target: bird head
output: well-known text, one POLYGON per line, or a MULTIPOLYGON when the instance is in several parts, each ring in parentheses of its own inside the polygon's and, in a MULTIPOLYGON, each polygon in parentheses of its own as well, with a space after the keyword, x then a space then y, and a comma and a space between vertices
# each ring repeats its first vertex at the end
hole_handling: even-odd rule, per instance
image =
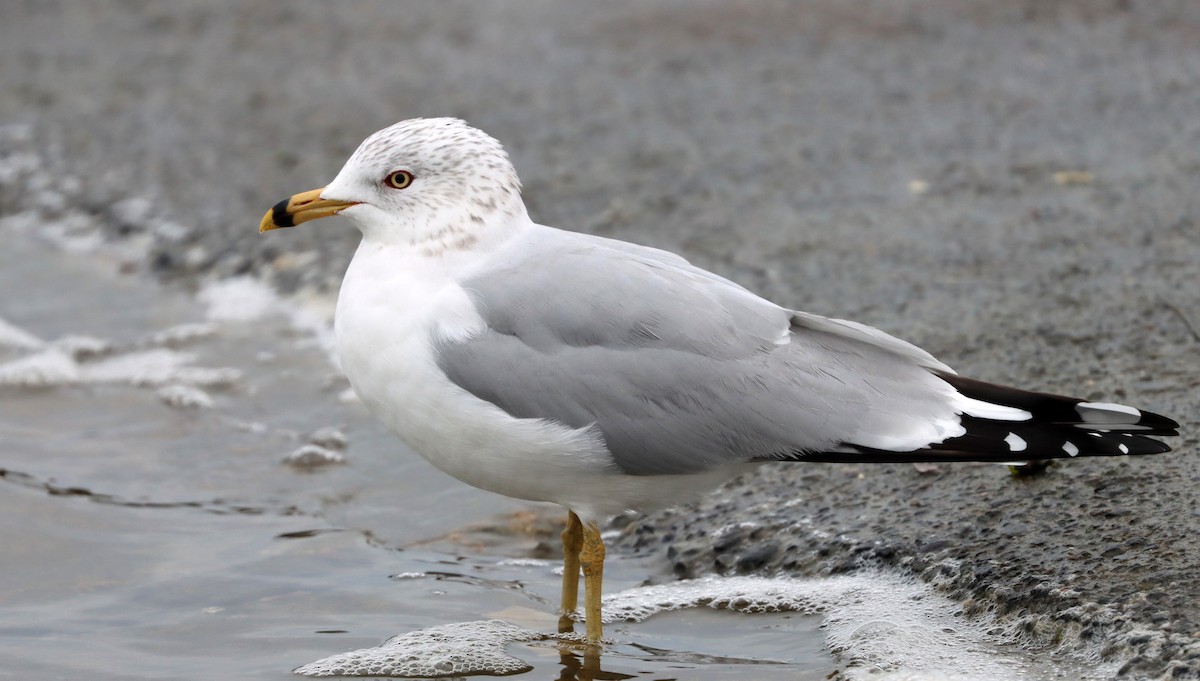
POLYGON ((437 243, 447 246, 467 244, 478 231, 505 224, 527 213, 520 196, 520 181, 499 141, 455 118, 409 119, 374 133, 361 144, 328 187, 297 194, 276 204, 262 219, 259 231, 268 231, 338 214, 348 217, 363 233, 365 240, 427 246, 437 243))

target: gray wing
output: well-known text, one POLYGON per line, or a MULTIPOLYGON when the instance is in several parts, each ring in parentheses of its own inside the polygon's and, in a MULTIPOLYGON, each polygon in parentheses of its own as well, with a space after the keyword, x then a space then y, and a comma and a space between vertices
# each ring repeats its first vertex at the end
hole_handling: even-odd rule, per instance
POLYGON ((533 252, 501 269, 490 269, 463 283, 488 325, 484 332, 467 340, 439 345, 439 364, 454 383, 516 417, 552 419, 576 428, 594 426, 600 430, 617 466, 628 474, 667 474, 697 472, 742 461, 794 457, 803 452, 830 451, 857 440, 873 445, 886 442, 889 428, 908 428, 922 413, 951 415, 927 368, 945 368, 921 350, 868 327, 785 310, 728 281, 660 251, 577 239, 551 251, 533 252))

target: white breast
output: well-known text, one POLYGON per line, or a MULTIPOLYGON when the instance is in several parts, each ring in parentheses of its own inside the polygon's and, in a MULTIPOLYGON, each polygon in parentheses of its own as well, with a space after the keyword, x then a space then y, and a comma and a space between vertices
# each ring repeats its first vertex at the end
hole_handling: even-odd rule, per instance
POLYGON ((342 365, 356 393, 377 418, 414 450, 444 472, 472 485, 512 497, 564 503, 563 492, 590 477, 607 475, 609 459, 601 441, 588 429, 577 430, 538 419, 517 419, 451 383, 436 364, 433 344, 438 340, 449 340, 481 331, 483 323, 468 297, 440 264, 418 256, 406 257, 396 249, 363 243, 358 250, 344 280, 336 312, 336 339, 342 365))
POLYGON ((629 510, 647 511, 694 498, 750 465, 745 464, 695 475, 630 476, 619 472, 600 435, 594 428, 575 429, 543 419, 518 419, 450 382, 436 362, 436 343, 467 337, 483 330, 484 321, 444 260, 365 242, 358 249, 343 282, 336 311, 336 341, 342 365, 356 393, 372 413, 413 450, 441 470, 473 486, 515 498, 558 503, 587 519, 599 519, 629 510))

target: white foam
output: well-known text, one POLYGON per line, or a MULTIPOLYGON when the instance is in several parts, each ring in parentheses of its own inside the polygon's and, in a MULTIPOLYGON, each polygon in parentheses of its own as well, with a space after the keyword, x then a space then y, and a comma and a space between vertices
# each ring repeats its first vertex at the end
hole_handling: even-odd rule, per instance
POLYGON ((529 558, 513 558, 500 560, 496 562, 496 566, 530 567, 548 568, 561 567, 558 561, 549 561, 541 559, 529 558))
POLYGON ((26 350, 35 350, 41 348, 46 344, 35 335, 14 325, 0 317, 0 347, 5 347, 26 350))
POLYGON ((37 235, 65 251, 80 254, 94 253, 100 250, 105 242, 98 221, 91 215, 82 211, 70 210, 60 216, 46 217, 39 214, 35 219, 39 223, 37 227, 37 235))
POLYGON ((359 650, 329 657, 295 669, 294 673, 313 677, 353 676, 445 677, 477 674, 500 675, 513 674, 532 670, 531 666, 505 652, 505 648, 512 643, 536 640, 544 637, 536 633, 499 620, 449 624, 394 637, 378 647, 359 650))
POLYGON ((199 301, 207 306, 206 316, 210 321, 227 322, 251 322, 281 311, 280 300, 271 288, 260 280, 247 276, 241 276, 210 283, 201 290, 198 295, 199 301))
POLYGON ((334 426, 326 426, 318 429, 309 435, 308 440, 311 443, 328 449, 339 450, 347 449, 348 439, 345 433, 340 429, 334 426))
POLYGON ((175 372, 173 380, 182 383, 215 389, 223 389, 235 384, 243 375, 240 370, 233 368, 214 368, 186 366, 175 372))
POLYGON ((845 663, 844 677, 852 679, 974 679, 1017 680, 1037 677, 1022 656, 1001 652, 1001 646, 1017 643, 1015 635, 997 635, 1004 629, 988 618, 969 620, 961 616, 961 605, 932 591, 926 583, 893 573, 875 572, 817 580, 752 577, 709 578, 633 589, 604 599, 605 621, 639 621, 663 611, 692 607, 706 607, 751 613, 788 611, 823 614, 829 649, 845 663))
POLYGON ((157 395, 161 401, 171 407, 178 409, 198 409, 211 408, 214 403, 212 398, 204 391, 192 386, 182 385, 177 385, 164 386, 157 391, 157 395))
MULTIPOLYGON (((604 598, 605 622, 639 622, 661 612, 700 607, 755 613, 784 611, 823 615, 828 648, 842 660, 842 679, 989 679, 1007 681, 1043 678, 1046 665, 1034 669, 1032 661, 1020 653, 1016 631, 986 616, 968 619, 961 615, 961 604, 942 596, 917 579, 893 573, 873 572, 815 580, 742 576, 725 578, 715 577, 635 588, 604 598)), ((333 656, 296 669, 295 673, 313 676, 444 676, 456 674, 511 674, 530 668, 504 651, 509 644, 520 642, 573 638, 569 635, 535 633, 497 620, 446 625, 394 637, 378 647, 333 656)), ((1106 678, 1114 669, 1092 665, 1087 671, 1094 678, 1106 678)), ((1080 676, 1073 667, 1065 676, 1080 676)))
POLYGON ((113 345, 109 340, 83 335, 69 335, 57 339, 52 343, 53 347, 63 351, 77 361, 101 356, 110 353, 113 349, 113 345))
POLYGON ((340 372, 340 362, 336 352, 334 335, 331 322, 336 298, 326 295, 302 293, 283 299, 266 283, 248 276, 241 276, 210 283, 201 290, 196 298, 207 307, 206 317, 211 321, 241 323, 252 322, 274 314, 285 315, 292 327, 308 335, 305 344, 314 344, 321 349, 333 367, 340 372))
POLYGON ((28 388, 42 388, 79 382, 80 376, 79 367, 70 355, 58 349, 48 349, 41 352, 8 362, 0 365, 0 386, 6 386, 28 388))
POLYGON ((216 335, 218 327, 214 324, 208 323, 186 323, 176 325, 154 333, 146 341, 147 345, 162 347, 174 347, 209 338, 216 335))
POLYGON ((175 381, 180 371, 195 359, 192 355, 167 349, 154 349, 116 355, 96 362, 81 366, 81 379, 87 382, 102 383, 127 383, 144 386, 161 386, 175 381))
POLYGON ((283 458, 283 463, 301 468, 314 468, 334 464, 344 463, 346 458, 340 453, 315 444, 306 444, 291 452, 283 458))
MULTIPOLYGON (((90 359, 98 353, 110 352, 110 345, 105 341, 83 337, 72 337, 52 344, 46 349, 0 365, 0 386, 43 388, 81 384, 125 384, 142 387, 158 388, 175 385, 209 388, 224 388, 239 380, 242 374, 238 369, 197 367, 191 364, 196 360, 193 355, 163 348, 109 354, 99 359, 90 359)), ((178 398, 195 402, 204 402, 193 393, 186 399, 177 392, 159 396, 169 403, 178 398)))

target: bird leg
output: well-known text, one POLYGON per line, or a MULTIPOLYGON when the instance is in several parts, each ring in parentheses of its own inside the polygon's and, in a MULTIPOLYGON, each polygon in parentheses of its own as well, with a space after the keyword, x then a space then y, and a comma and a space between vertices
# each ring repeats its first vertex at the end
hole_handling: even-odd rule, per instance
POLYGON ((573 511, 569 511, 566 527, 561 534, 564 557, 561 610, 559 624, 559 633, 573 632, 573 616, 577 608, 580 567, 580 553, 584 543, 583 526, 581 520, 573 511))
POLYGON ((602 637, 601 606, 601 591, 605 553, 605 548, 598 526, 590 521, 583 529, 583 545, 579 558, 584 576, 585 588, 585 615, 587 640, 589 644, 599 644, 602 637))

